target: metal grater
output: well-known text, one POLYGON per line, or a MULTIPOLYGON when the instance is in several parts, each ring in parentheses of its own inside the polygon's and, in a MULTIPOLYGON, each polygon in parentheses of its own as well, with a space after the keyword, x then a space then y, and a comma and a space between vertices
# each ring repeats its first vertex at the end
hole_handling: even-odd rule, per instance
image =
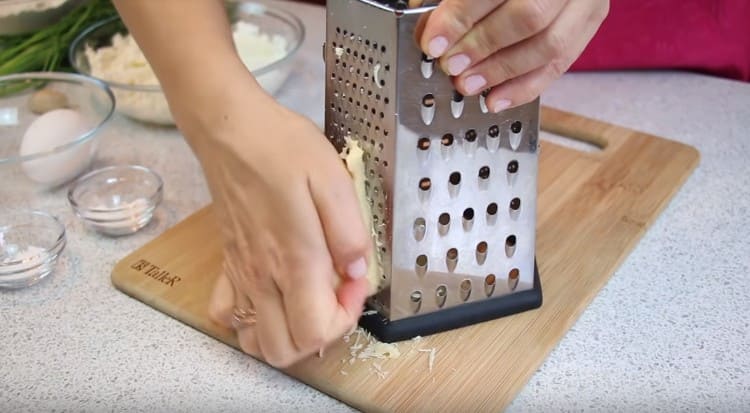
POLYGON ((498 114, 489 113, 482 97, 463 97, 454 90, 451 80, 420 51, 413 32, 419 19, 436 6, 407 9, 402 1, 328 0, 326 39, 323 50, 326 69, 325 133, 338 150, 343 150, 346 136, 358 141, 365 151, 366 189, 371 202, 383 275, 378 293, 368 300, 369 309, 359 322, 381 341, 391 342, 452 329, 540 307, 542 298, 535 260, 535 238, 539 119, 539 100, 498 114))

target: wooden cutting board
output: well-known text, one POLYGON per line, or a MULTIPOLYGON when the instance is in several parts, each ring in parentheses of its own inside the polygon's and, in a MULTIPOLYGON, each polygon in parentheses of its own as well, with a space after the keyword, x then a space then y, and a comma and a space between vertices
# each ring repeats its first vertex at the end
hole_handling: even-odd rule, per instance
MULTIPOLYGON (((355 336, 327 350, 322 358, 313 357, 284 372, 358 409, 365 411, 435 412, 440 411, 502 411, 515 396, 603 286, 698 163, 700 155, 694 148, 672 141, 549 108, 542 108, 542 130, 588 142, 603 148, 600 152, 583 152, 544 142, 541 149, 538 208, 537 255, 544 300, 541 308, 509 317, 398 344, 401 354, 397 359, 348 361, 355 336), (435 348, 433 370, 429 369, 429 350, 435 348)), ((208 320, 206 308, 213 281, 220 269, 222 254, 211 209, 207 206, 119 262, 113 270, 112 281, 116 287, 134 298, 231 346, 238 347, 233 333, 208 320)))

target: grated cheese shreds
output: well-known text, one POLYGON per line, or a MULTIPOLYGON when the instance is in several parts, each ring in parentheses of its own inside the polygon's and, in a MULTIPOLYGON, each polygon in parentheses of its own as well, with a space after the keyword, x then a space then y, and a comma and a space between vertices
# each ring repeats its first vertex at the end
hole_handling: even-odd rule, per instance
POLYGON ((419 349, 420 352, 424 352, 429 353, 428 356, 428 365, 429 371, 432 371, 434 363, 436 353, 436 349, 435 348, 431 348, 429 349, 419 349))

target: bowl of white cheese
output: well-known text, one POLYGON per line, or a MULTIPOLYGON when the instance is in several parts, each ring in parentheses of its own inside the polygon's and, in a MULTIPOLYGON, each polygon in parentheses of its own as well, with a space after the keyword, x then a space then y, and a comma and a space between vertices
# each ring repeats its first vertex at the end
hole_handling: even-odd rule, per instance
POLYGON ((19 205, 33 203, 42 192, 50 192, 70 182, 88 169, 97 151, 98 138, 113 114, 115 103, 113 94, 105 83, 78 74, 54 72, 37 72, 0 76, 0 206, 19 205))
MULTIPOLYGON (((115 94, 117 102, 116 110, 126 116, 142 122, 167 126, 174 125, 174 119, 156 76, 140 48, 119 16, 114 16, 93 24, 84 30, 71 44, 69 50, 69 61, 76 72, 101 80, 108 84, 115 94)), ((293 61, 305 38, 305 27, 300 19, 288 11, 261 3, 243 0, 224 1, 231 26, 235 48, 244 65, 267 93, 275 95, 280 91, 293 69, 293 61)))

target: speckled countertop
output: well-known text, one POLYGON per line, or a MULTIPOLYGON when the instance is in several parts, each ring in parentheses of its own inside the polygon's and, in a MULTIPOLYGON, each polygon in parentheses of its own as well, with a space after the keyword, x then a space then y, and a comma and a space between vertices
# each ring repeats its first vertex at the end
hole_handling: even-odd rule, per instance
MULTIPOLYGON (((666 72, 662 73, 568 74, 542 96, 545 104, 691 144, 701 151, 701 164, 617 272, 512 403, 508 411, 748 411, 750 397, 750 189, 750 85, 698 75, 666 72)), ((56 276, 37 288, 0 295, 0 411, 74 410, 79 411, 351 411, 348 407, 116 291, 108 280, 113 265, 121 258, 208 202, 208 194, 198 164, 176 130, 149 128, 117 116, 106 131, 96 165, 139 163, 156 169, 166 179, 165 200, 154 223, 134 236, 112 240, 90 234, 74 219, 61 192, 43 199, 44 208, 63 217, 69 231, 69 243, 56 276)), ((306 23, 308 36, 295 71, 280 98, 281 102, 322 124, 323 110, 321 45, 324 25, 324 10, 310 6, 295 6, 306 23)))

